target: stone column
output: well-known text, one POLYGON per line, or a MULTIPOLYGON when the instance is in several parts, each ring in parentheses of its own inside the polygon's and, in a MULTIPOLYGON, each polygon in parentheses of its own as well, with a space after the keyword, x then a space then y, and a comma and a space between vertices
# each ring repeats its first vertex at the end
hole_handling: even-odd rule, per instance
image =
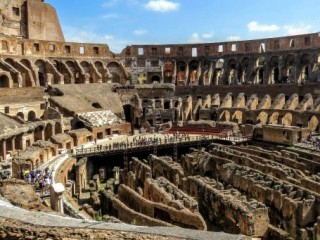
POLYGON ((6 140, 0 140, 0 158, 2 158, 2 160, 6 160, 6 150, 7 152, 6 144, 6 140))
POLYGON ((55 211, 63 214, 64 213, 63 204, 63 199, 62 199, 64 191, 65 191, 64 185, 61 183, 55 183, 57 184, 52 184, 50 190, 50 200, 51 208, 55 211))

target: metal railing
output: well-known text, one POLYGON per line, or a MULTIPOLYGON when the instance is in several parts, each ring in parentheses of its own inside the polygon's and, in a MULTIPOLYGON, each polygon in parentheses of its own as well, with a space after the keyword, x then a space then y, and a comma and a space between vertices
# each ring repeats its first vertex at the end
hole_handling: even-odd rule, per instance
POLYGON ((181 145, 188 143, 190 145, 199 143, 200 142, 211 142, 216 140, 220 140, 232 142, 236 143, 250 141, 252 137, 246 136, 219 136, 215 135, 199 136, 191 136, 187 135, 187 136, 182 135, 182 137, 171 136, 167 138, 150 138, 146 141, 141 140, 133 141, 125 141, 115 142, 111 144, 103 145, 98 145, 94 147, 84 148, 79 148, 74 150, 73 155, 75 157, 79 156, 97 154, 97 153, 104 154, 119 152, 126 150, 127 151, 132 151, 142 149, 146 149, 155 147, 159 148, 160 147, 164 147, 169 146, 174 144, 181 145))

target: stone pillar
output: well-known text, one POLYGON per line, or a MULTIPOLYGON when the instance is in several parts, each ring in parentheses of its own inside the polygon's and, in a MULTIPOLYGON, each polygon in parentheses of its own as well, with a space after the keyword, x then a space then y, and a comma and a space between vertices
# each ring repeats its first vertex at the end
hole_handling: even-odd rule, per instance
POLYGON ((314 227, 314 232, 315 230, 314 236, 314 240, 320 240, 320 216, 319 218, 318 216, 317 221, 314 227))
POLYGON ((63 214, 64 213, 63 204, 63 199, 62 199, 64 191, 65 191, 64 185, 61 183, 55 183, 57 184, 52 184, 50 188, 50 201, 51 207, 53 210, 63 214))
POLYGON ((1 160, 6 160, 6 150, 7 152, 6 144, 6 140, 0 140, 0 160, 3 159, 1 160))
POLYGON ((120 174, 120 168, 119 167, 115 167, 113 168, 113 172, 115 183, 115 184, 119 184, 120 174))
POLYGON ((105 181, 106 177, 106 168, 105 167, 101 167, 99 170, 99 177, 102 182, 105 181))

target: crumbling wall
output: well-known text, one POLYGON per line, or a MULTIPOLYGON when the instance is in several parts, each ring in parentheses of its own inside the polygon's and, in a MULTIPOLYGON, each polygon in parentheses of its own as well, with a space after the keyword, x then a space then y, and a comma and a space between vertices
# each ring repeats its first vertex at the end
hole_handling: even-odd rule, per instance
POLYGON ((217 222, 225 231, 235 233, 240 233, 251 236, 264 236, 268 228, 269 220, 267 207, 255 200, 251 199, 250 201, 238 191, 234 189, 225 189, 215 181, 211 179, 198 176, 189 176, 185 185, 185 189, 191 196, 196 198, 200 205, 200 209, 207 214, 211 220, 217 222))
POLYGON ((164 204, 150 201, 144 198, 137 193, 135 191, 124 185, 120 185, 118 192, 118 198, 121 202, 125 204, 131 209, 135 211, 156 219, 167 222, 174 225, 195 229, 206 230, 206 225, 204 221, 201 216, 201 215, 193 213, 185 208, 179 209, 172 206, 168 206, 164 204))

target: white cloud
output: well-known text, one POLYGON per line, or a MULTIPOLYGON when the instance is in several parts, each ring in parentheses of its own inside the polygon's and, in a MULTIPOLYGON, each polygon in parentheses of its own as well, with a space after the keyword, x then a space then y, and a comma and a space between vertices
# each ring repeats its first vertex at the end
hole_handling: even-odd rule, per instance
POLYGON ((166 0, 151 0, 146 4, 144 5, 146 9, 153 11, 161 12, 165 12, 174 11, 179 9, 180 5, 181 4, 173 2, 166 0))
POLYGON ((189 40, 190 43, 198 43, 202 42, 200 35, 197 33, 193 33, 191 36, 191 38, 189 40))
POLYGON ((148 31, 144 29, 136 29, 138 30, 134 30, 133 33, 135 35, 143 35, 148 31))
POLYGON ((270 25, 259 24, 259 23, 255 21, 251 21, 253 22, 248 23, 247 28, 248 26, 249 31, 264 32, 272 32, 277 31, 281 28, 280 27, 274 24, 270 25))
POLYGON ((110 0, 106 2, 101 6, 106 7, 107 7, 107 8, 115 6, 118 2, 120 0, 110 0))
POLYGON ((120 17, 116 14, 110 13, 111 14, 106 14, 101 16, 102 20, 103 19, 117 18, 120 17))
POLYGON ((283 27, 286 32, 287 35, 297 35, 301 34, 310 33, 312 28, 312 26, 310 25, 305 25, 301 24, 297 26, 291 25, 287 25, 283 27))
POLYGON ((100 35, 96 33, 88 31, 84 31, 77 28, 68 28, 68 27, 63 29, 65 35, 66 41, 70 42, 89 43, 93 43, 106 44, 109 46, 110 50, 116 53, 120 53, 125 47, 126 46, 132 44, 133 40, 125 39, 120 39, 116 38, 113 36, 108 34, 104 34, 100 35))
POLYGON ((211 39, 214 35, 213 33, 204 33, 202 34, 195 32, 194 31, 188 41, 190 43, 201 43, 207 41, 209 40, 207 39, 211 39))
POLYGON ((227 36, 227 41, 237 41, 241 40, 240 36, 229 36, 228 38, 227 36))
POLYGON ((202 34, 202 36, 203 39, 208 39, 212 38, 214 34, 212 33, 206 33, 202 34))

